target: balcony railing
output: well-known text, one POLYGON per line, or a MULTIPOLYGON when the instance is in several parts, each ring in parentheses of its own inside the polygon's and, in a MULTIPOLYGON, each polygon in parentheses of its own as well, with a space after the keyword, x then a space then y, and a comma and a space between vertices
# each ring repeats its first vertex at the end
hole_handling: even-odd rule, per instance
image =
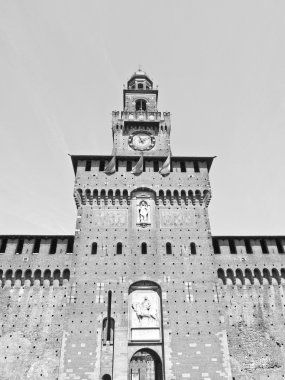
POLYGON ((142 111, 128 112, 124 111, 122 112, 121 113, 121 119, 126 121, 130 121, 134 120, 139 121, 160 121, 161 119, 161 112, 154 112, 142 111))

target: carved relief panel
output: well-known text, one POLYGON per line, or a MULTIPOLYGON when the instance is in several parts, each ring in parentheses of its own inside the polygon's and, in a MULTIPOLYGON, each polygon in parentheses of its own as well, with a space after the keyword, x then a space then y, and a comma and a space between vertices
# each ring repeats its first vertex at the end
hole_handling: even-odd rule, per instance
POLYGON ((144 285, 133 288, 129 296, 129 339, 132 341, 161 341, 161 320, 160 297, 157 291, 157 287, 150 286, 146 287, 144 285))

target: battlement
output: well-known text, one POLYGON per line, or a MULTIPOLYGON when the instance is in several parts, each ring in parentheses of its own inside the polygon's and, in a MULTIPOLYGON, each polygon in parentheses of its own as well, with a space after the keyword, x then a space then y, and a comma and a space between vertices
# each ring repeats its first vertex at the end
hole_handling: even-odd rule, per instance
POLYGON ((256 254, 285 254, 285 236, 213 236, 213 245, 215 254, 249 254, 247 255, 256 254))
MULTIPOLYGON (((114 205, 129 205, 130 203, 131 194, 132 190, 125 189, 121 191, 120 189, 114 190, 116 191, 105 189, 89 189, 75 188, 74 196, 77 207, 84 205, 99 205, 103 206, 114 205)), ((165 191, 160 189, 156 191, 154 196, 156 205, 182 205, 186 206, 191 205, 204 205, 208 207, 211 197, 211 193, 209 189, 191 191, 193 190, 186 191, 184 190, 167 190, 165 191)))
POLYGON ((74 239, 74 235, 0 235, 0 285, 7 287, 13 286, 17 287, 43 286, 47 287, 52 286, 56 287, 62 285, 70 280, 73 253, 74 239))
POLYGON ((0 261, 1 259, 1 255, 39 255, 68 254, 73 254, 74 236, 72 235, 0 235, 0 261))
MULTIPOLYGON (((192 174, 207 171, 209 173, 214 157, 185 157, 173 156, 171 159, 171 167, 170 171, 173 173, 185 173, 192 174)), ((72 155, 71 157, 75 174, 85 172, 104 172, 105 166, 112 158, 112 156, 95 155, 72 155)), ((140 156, 137 152, 137 157, 131 156, 121 156, 116 158, 116 170, 122 172, 131 172, 132 168, 137 162, 140 156)), ((144 157, 144 172, 159 172, 160 169, 165 160, 165 156, 144 157)))

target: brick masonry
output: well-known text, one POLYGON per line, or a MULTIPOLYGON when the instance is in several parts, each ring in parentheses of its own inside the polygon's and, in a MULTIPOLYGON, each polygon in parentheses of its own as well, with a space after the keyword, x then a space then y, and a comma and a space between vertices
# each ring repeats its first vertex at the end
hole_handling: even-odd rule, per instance
POLYGON ((168 175, 162 175, 159 171, 170 155, 170 114, 157 112, 158 91, 152 89, 152 83, 146 74, 139 70, 130 80, 124 94, 124 112, 113 112, 113 156, 71 156, 75 173, 75 200, 78 212, 74 236, 0 236, 0 274, 2 285, 0 292, 0 380, 39 379, 60 380, 137 379, 136 374, 131 375, 131 362, 141 368, 141 380, 164 379, 168 380, 193 379, 281 379, 285 377, 284 360, 284 294, 285 272, 284 237, 212 237, 209 223, 208 208, 211 197, 209 173, 213 157, 172 157, 168 175), (158 336, 154 339, 150 328, 145 328, 140 338, 134 338, 132 327, 133 305, 131 299, 141 291, 153 292, 159 299, 158 316, 138 314, 145 318, 156 319, 158 336), (157 141, 152 148, 130 147, 131 136, 144 132, 139 143, 144 144, 150 135, 157 141), (139 221, 139 201, 147 200, 148 208, 147 223, 139 221), (136 175, 131 172, 142 153, 145 157, 142 172, 136 175), (116 160, 112 174, 106 174, 104 168, 114 155, 116 160))

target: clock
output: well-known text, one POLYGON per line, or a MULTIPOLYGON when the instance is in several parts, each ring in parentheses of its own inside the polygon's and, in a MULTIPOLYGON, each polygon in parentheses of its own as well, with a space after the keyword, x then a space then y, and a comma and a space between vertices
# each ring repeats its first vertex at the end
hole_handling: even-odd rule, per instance
POLYGON ((132 149, 137 150, 141 150, 141 151, 145 150, 149 150, 153 148, 155 144, 155 137, 148 133, 144 132, 137 132, 129 137, 129 145, 132 149))

